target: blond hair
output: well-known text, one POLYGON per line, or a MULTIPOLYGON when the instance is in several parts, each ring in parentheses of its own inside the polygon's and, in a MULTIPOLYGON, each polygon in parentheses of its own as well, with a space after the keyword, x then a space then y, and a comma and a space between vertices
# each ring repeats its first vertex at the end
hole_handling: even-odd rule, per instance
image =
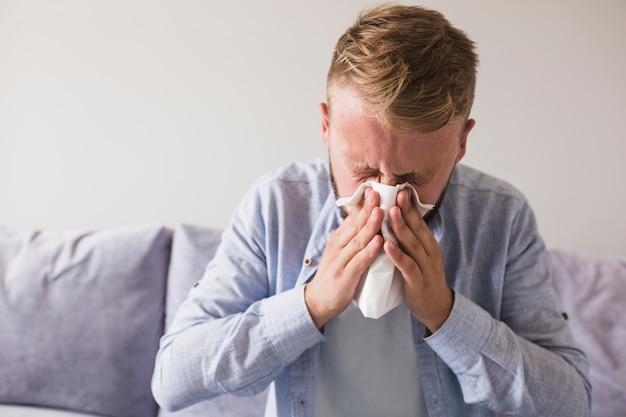
POLYGON ((441 13, 417 6, 383 5, 363 10, 355 24, 338 39, 327 78, 327 91, 329 106, 332 113, 332 97, 335 89, 349 88, 362 99, 381 123, 398 132, 417 131, 427 132, 436 130, 460 117, 468 118, 474 97, 478 57, 474 50, 474 43, 461 31, 453 27, 441 13))

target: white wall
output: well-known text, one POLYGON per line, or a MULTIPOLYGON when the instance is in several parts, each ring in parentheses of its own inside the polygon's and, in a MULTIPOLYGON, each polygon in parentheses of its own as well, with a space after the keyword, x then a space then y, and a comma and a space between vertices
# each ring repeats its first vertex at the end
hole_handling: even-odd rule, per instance
MULTIPOLYGON (((324 99, 324 78, 334 43, 364 5, 377 2, 356 0, 300 2, 281 0, 190 1, 0 0, 0 223, 12 226, 91 228, 154 222, 175 225, 182 222, 224 227, 241 196, 259 174, 290 161, 326 154, 319 140, 320 125, 317 104, 324 99)), ((537 213, 540 228, 548 245, 600 253, 626 254, 626 196, 624 192, 626 137, 623 119, 626 114, 626 24, 626 3, 620 0, 503 2, 498 0, 430 1, 422 2, 442 11, 478 43, 481 63, 474 115, 478 123, 472 134, 465 162, 513 182, 527 195, 537 213)))

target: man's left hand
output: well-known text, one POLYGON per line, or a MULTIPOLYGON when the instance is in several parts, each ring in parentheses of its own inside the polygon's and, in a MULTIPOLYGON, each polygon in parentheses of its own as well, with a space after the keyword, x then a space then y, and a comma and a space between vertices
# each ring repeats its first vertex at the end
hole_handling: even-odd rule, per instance
POLYGON ((397 205, 389 209, 389 222, 398 241, 398 247, 390 241, 385 242, 384 249, 389 257, 402 274, 404 278, 405 301, 408 309, 416 319, 424 324, 432 333, 436 332, 447 319, 452 308, 454 295, 452 290, 447 286, 441 252, 438 243, 430 231, 414 205, 409 190, 401 190, 396 198, 397 205))

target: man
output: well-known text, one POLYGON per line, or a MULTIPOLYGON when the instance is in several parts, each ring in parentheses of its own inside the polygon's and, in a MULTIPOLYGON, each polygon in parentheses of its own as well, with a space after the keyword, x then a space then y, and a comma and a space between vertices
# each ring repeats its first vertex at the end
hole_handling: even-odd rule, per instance
POLYGON ((252 395, 271 385, 266 416, 494 416, 499 414, 533 416, 588 416, 590 411, 588 365, 584 354, 575 346, 551 286, 544 245, 537 232, 534 216, 523 196, 508 184, 458 164, 465 152, 469 133, 476 122, 469 117, 474 94, 477 59, 472 42, 437 12, 410 6, 380 6, 365 11, 338 41, 327 79, 328 104, 321 104, 322 139, 328 150, 329 158, 294 164, 262 177, 239 206, 217 252, 199 284, 190 293, 161 344, 153 380, 154 395, 163 407, 176 409, 225 393, 252 395), (377 320, 363 317, 352 302, 365 273, 382 250, 394 264, 403 279, 404 303, 377 320), (408 187, 398 192, 396 204, 388 210, 388 221, 398 244, 379 235, 384 217, 379 195, 368 187, 362 202, 348 211, 336 207, 336 198, 352 195, 365 180, 394 185, 409 183, 422 201, 435 207, 422 219, 408 187))

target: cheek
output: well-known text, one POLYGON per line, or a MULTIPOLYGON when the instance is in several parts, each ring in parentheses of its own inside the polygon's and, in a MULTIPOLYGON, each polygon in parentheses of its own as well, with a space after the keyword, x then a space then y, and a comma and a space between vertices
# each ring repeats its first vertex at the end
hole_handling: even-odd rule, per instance
POLYGON ((340 198, 350 196, 354 194, 361 182, 355 180, 353 177, 344 173, 337 173, 335 176, 335 183, 340 198))
MULTIPOLYGON (((337 198, 345 197, 353 194, 354 191, 350 193, 352 186, 351 178, 343 162, 340 158, 335 157, 334 153, 330 149, 328 157, 329 157, 332 183, 336 193, 337 198)), ((353 190, 356 190, 355 186, 353 190)))
POLYGON ((436 204, 441 194, 442 189, 438 188, 431 187, 424 189, 425 188, 420 189, 416 188, 421 203, 426 204, 436 204))
POLYGON ((332 174, 332 181, 338 198, 352 196, 362 181, 356 179, 340 165, 331 164, 332 174))
POLYGON ((445 175, 440 178, 436 183, 429 184, 428 186, 415 187, 418 193, 421 202, 425 204, 436 204, 439 200, 446 187, 449 180, 450 175, 445 175))

